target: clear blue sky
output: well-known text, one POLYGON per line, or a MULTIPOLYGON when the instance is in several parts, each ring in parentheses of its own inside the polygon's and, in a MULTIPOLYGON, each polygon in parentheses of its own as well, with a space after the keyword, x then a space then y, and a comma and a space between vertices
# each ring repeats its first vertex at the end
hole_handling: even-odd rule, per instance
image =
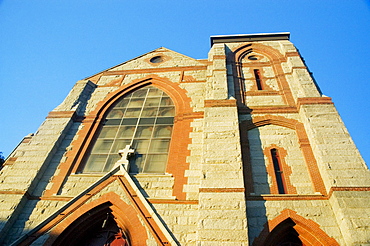
POLYGON ((369 141, 370 135, 369 97, 370 67, 370 1, 360 0, 278 0, 262 0, 258 1, 246 0, 211 1, 201 0, 174 1, 76 0, 51 1, 43 0, 0 0, 0 84, 1 88, 0 107, 1 116, 0 125, 0 150, 6 157, 25 135, 35 132, 50 111, 61 103, 76 81, 128 60, 162 46, 195 58, 206 58, 210 47, 209 36, 214 35, 241 34, 276 32, 291 32, 291 41, 298 47, 324 94, 332 98, 348 129, 368 165, 370 161, 369 141))

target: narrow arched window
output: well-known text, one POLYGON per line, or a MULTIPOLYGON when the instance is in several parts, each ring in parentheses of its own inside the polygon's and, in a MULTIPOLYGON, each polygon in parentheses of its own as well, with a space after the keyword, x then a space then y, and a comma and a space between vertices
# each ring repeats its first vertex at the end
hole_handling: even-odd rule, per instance
POLYGON ((258 90, 263 90, 263 85, 261 79, 260 70, 258 69, 254 69, 254 73, 256 85, 258 90))
POLYGON ((286 188, 285 186, 283 172, 278 150, 274 148, 272 149, 271 150, 271 154, 273 162, 274 172, 275 170, 275 176, 279 194, 286 194, 286 188))
POLYGON ((126 145, 130 145, 135 149, 136 153, 135 157, 130 162, 130 173, 163 173, 165 172, 175 112, 175 108, 173 102, 169 96, 161 90, 153 86, 147 86, 128 94, 116 102, 109 111, 92 148, 83 171, 84 173, 105 172, 109 171, 120 157, 118 154, 119 150, 124 149, 126 145))

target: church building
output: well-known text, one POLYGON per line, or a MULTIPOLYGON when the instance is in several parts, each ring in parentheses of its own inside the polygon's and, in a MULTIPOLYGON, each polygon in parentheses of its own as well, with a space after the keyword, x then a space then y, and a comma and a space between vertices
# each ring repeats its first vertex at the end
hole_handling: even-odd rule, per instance
POLYGON ((370 245, 370 172, 343 123, 330 97, 323 95, 297 49, 289 40, 290 33, 212 36, 208 59, 195 59, 162 47, 81 80, 77 82, 63 102, 48 114, 45 120, 34 134, 25 137, 9 156, 0 171, 0 245, 82 245, 143 246, 147 245, 226 246, 309 246, 313 245, 336 246, 370 245))

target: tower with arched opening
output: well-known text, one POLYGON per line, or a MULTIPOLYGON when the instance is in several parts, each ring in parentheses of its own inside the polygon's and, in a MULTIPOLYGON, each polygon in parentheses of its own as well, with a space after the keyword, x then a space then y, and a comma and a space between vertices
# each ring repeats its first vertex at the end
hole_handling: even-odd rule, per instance
POLYGON ((212 46, 206 59, 194 59, 165 48, 157 49, 77 82, 65 100, 49 114, 36 133, 23 139, 3 165, 0 175, 0 244, 5 245, 260 245, 358 245, 370 243, 369 217, 370 211, 370 173, 353 143, 330 98, 323 95, 312 78, 298 51, 289 40, 289 33, 219 36, 210 37, 212 46))

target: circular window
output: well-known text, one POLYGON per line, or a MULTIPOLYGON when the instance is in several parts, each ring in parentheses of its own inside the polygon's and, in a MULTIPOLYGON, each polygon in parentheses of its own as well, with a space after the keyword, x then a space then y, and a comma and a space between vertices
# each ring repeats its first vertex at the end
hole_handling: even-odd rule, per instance
POLYGON ((156 56, 150 59, 151 64, 152 63, 158 63, 163 62, 163 58, 160 56, 156 56))
POLYGON ((247 57, 249 58, 247 59, 252 60, 258 60, 258 58, 254 55, 252 55, 247 57))

